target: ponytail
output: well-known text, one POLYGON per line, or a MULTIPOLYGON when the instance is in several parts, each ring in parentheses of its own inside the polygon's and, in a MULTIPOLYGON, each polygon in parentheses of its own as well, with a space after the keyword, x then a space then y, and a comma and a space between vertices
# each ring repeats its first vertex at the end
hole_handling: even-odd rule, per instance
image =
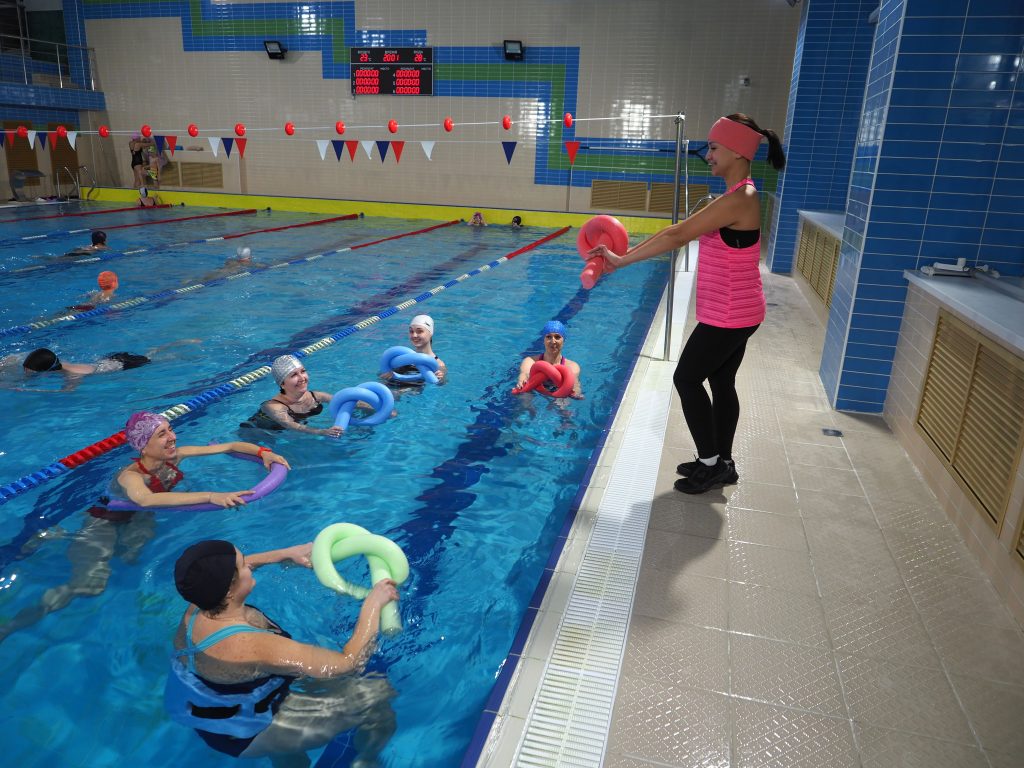
POLYGON ((770 165, 777 170, 785 169, 786 159, 781 141, 776 133, 769 129, 761 129, 751 118, 744 114, 740 113, 735 113, 727 116, 726 118, 740 123, 764 136, 768 142, 768 151, 767 158, 770 165))

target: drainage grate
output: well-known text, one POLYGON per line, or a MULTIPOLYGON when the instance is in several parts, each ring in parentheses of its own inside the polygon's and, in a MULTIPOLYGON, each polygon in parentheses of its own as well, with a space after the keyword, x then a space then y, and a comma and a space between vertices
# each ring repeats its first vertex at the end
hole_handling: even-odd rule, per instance
POLYGON ((840 430, 832 428, 822 428, 822 433, 827 436, 842 437, 844 433, 840 430))
POLYGON ((668 417, 670 392, 643 392, 637 400, 596 515, 594 527, 563 616, 532 707, 527 719, 515 765, 527 767, 557 766, 600 767, 604 755, 626 639, 668 417))

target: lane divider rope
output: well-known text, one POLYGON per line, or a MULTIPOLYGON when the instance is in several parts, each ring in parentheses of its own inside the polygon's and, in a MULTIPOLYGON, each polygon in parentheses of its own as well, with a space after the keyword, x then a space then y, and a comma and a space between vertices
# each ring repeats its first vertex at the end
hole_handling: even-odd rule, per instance
POLYGON ((0 219, 0 223, 17 223, 59 218, 88 216, 113 213, 150 210, 154 209, 171 208, 172 204, 158 204, 156 205, 147 207, 137 206, 71 213, 67 213, 44 216, 26 217, 16 217, 5 219, 0 219))

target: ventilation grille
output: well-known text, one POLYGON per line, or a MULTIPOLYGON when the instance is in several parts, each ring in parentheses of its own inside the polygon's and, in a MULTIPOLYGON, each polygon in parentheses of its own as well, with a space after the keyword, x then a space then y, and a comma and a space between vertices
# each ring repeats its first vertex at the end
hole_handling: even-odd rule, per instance
POLYGON ((594 209, 627 210, 645 211, 647 204, 647 184, 643 182, 631 182, 600 180, 593 180, 591 187, 591 196, 590 207, 594 209))
MULTIPOLYGON (((23 138, 15 135, 14 139, 5 141, 4 147, 8 171, 12 172, 16 170, 38 170, 37 155, 34 147, 29 145, 27 138, 23 138)), ((24 187, 30 187, 40 186, 41 181, 39 177, 29 177, 24 179, 24 187)), ((24 124, 24 121, 8 121, 3 121, 3 127, 8 130, 16 129, 20 125, 24 124)))
MULTIPOLYGON (((652 212, 672 213, 673 203, 673 185, 669 183, 653 183, 651 187, 650 198, 648 210, 652 212)), ((691 206, 709 194, 710 189, 708 185, 700 185, 690 184, 689 189, 689 202, 691 206)), ((685 194, 686 188, 683 184, 679 186, 680 201, 680 218, 684 218, 688 215, 685 206, 685 194)), ((709 201, 704 201, 697 210, 706 206, 709 201)))
POLYGON ((827 307, 830 307, 841 246, 841 241, 830 232, 804 219, 802 223, 797 251, 797 269, 802 274, 816 294, 820 297, 827 307))
POLYGON ((192 162, 169 162, 161 171, 161 185, 165 187, 182 187, 216 189, 223 189, 223 166, 218 163, 192 162))
POLYGON ((1004 520, 1014 478, 1024 445, 1024 361, 944 310, 940 310, 932 352, 927 369, 917 421, 918 428, 950 473, 990 524, 999 532, 1004 520))

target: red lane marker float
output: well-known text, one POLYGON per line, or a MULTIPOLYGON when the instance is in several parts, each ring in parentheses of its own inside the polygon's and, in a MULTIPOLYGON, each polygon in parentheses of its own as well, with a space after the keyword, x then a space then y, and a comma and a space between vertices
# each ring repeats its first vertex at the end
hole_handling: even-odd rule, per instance
POLYGON ((254 230, 247 232, 228 235, 222 237, 221 239, 226 240, 238 238, 257 233, 263 233, 281 231, 296 228, 313 226, 338 221, 358 219, 358 214, 349 214, 331 218, 278 227, 254 230))
POLYGON ((208 218, 253 214, 257 213, 257 209, 247 209, 243 210, 225 212, 190 216, 153 221, 104 227, 106 231, 118 229, 146 226, 208 218))
POLYGON ((65 457, 58 460, 62 464, 69 468, 74 468, 115 448, 125 444, 126 440, 125 432, 123 430, 108 437, 96 442, 65 457))
POLYGON ((388 241, 402 238, 413 235, 421 234, 442 228, 458 224, 459 220, 453 220, 439 224, 406 233, 399 234, 364 243, 351 246, 350 250, 354 250, 367 247, 388 241))
MULTIPOLYGON (((115 209, 107 209, 95 211, 61 214, 23 218, 18 218, 0 219, 0 223, 17 223, 25 221, 33 221, 37 220, 84 216, 104 214, 119 212, 125 212, 145 210, 139 206, 130 207, 115 209)), ((173 207, 169 204, 158 204, 160 205, 149 206, 150 209, 157 208, 166 208, 173 207)))
POLYGON ((561 236, 568 231, 571 227, 567 226, 542 238, 507 255, 506 258, 510 260, 515 257, 523 253, 533 249, 546 242, 561 236))

